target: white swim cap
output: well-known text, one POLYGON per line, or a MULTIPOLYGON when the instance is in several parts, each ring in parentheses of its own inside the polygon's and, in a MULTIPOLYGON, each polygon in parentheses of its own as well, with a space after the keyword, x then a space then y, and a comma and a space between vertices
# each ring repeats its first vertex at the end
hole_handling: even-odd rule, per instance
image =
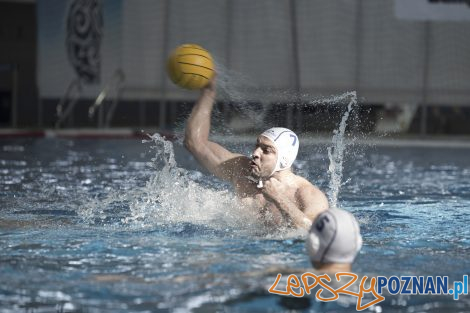
POLYGON ((298 151, 299 147, 299 141, 297 135, 292 131, 286 128, 276 127, 266 130, 260 135, 266 137, 273 142, 277 150, 278 155, 276 165, 271 175, 275 172, 278 171, 284 170, 291 167, 297 156, 298 151))
POLYGON ((357 220, 350 212, 340 209, 329 209, 318 216, 313 223, 308 235, 306 242, 307 249, 312 262, 329 263, 352 263, 362 246, 362 238, 360 234, 360 229, 357 220))

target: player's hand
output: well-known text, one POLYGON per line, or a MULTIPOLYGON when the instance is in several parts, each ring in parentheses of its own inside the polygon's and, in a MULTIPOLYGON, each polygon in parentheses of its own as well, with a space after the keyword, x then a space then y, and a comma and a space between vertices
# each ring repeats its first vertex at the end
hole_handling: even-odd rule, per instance
POLYGON ((264 182, 264 186, 261 190, 264 195, 271 200, 276 203, 279 203, 283 195, 285 194, 286 190, 286 186, 283 184, 277 179, 273 177, 272 177, 268 179, 268 180, 264 182))
POLYGON ((205 93, 207 92, 211 93, 215 93, 216 89, 216 78, 217 74, 215 72, 214 75, 211 79, 206 86, 206 87, 203 88, 203 92, 205 93))

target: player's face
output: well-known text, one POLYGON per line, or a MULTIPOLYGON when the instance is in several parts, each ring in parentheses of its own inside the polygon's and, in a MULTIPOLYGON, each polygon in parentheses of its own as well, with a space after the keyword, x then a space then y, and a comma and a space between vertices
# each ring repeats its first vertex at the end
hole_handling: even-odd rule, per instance
POLYGON ((275 167, 277 159, 277 150, 273 144, 271 140, 263 136, 258 136, 256 146, 252 154, 251 171, 254 176, 266 178, 272 173, 275 167))

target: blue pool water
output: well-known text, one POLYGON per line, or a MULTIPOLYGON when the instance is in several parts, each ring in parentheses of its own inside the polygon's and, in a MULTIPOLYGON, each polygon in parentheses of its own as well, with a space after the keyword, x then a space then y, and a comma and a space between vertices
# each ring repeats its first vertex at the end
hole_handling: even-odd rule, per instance
MULTIPOLYGON (((195 162, 179 144, 174 147, 176 166, 172 158, 172 145, 158 140, 143 143, 139 140, 78 140, 41 138, 37 139, 1 139, 0 147, 0 312, 346 312, 355 311, 355 301, 319 302, 312 298, 296 299, 272 295, 267 292, 279 272, 303 272, 311 269, 304 246, 303 233, 293 231, 267 232, 254 222, 251 215, 238 206, 236 200, 225 184, 201 172, 195 162)), ((430 148, 362 147, 357 145, 346 149, 342 185, 339 192, 338 204, 359 218, 364 244, 352 271, 361 275, 432 275, 449 276, 449 282, 459 281, 470 272, 470 148, 430 148)), ((367 312, 470 312, 469 295, 454 301, 451 296, 393 295, 367 312)), ((327 192, 330 185, 329 162, 326 144, 302 146, 295 170, 327 192)), ((248 145, 233 147, 247 154, 252 148, 248 145)))

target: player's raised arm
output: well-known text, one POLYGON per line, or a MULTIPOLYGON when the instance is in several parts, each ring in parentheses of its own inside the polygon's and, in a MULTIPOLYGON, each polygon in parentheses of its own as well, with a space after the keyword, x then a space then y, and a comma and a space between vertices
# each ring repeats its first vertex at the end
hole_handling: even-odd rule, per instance
POLYGON ((190 151, 200 164, 213 174, 222 179, 231 181, 232 180, 235 167, 241 166, 246 157, 231 152, 215 142, 209 141, 209 135, 211 124, 211 115, 216 97, 215 82, 213 78, 206 88, 202 89, 200 97, 196 103, 186 124, 184 144, 186 148, 190 151))

